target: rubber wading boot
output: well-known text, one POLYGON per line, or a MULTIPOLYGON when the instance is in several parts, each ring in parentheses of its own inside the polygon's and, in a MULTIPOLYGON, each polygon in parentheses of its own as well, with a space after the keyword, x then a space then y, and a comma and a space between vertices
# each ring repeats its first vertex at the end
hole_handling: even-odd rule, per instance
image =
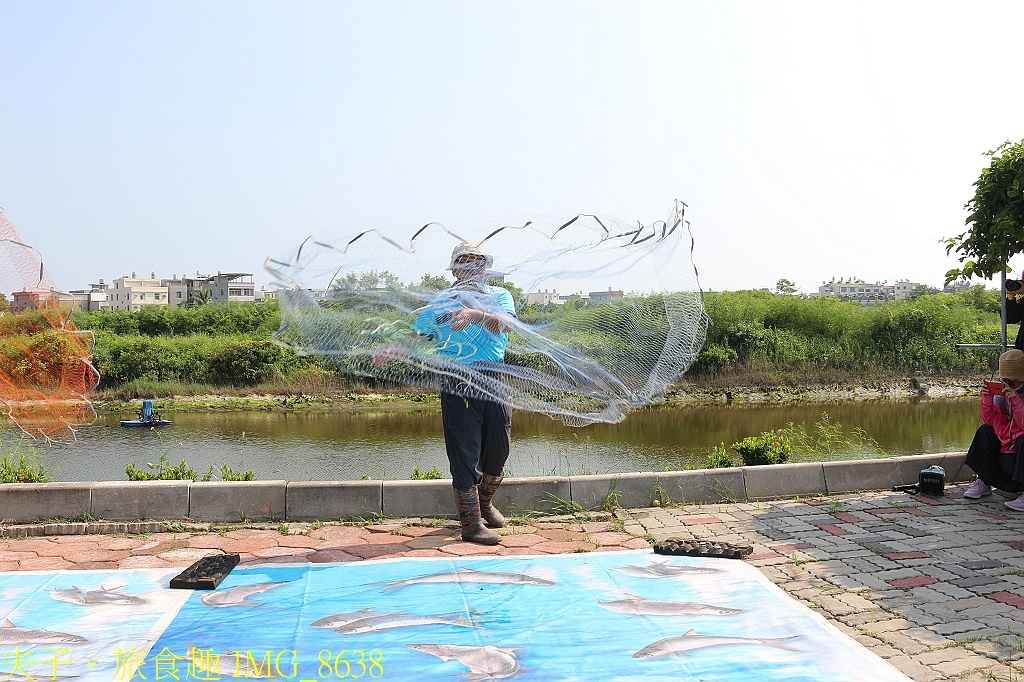
POLYGON ((492 528, 499 528, 504 526, 505 519, 501 512, 494 507, 492 503, 492 499, 498 487, 503 479, 503 475, 495 476, 483 472, 481 482, 478 486, 481 516, 488 526, 492 528))
POLYGON ((486 528, 482 523, 481 516, 478 489, 474 486, 469 488, 462 489, 456 488, 454 492, 456 507, 461 527, 461 536, 464 541, 487 545, 497 545, 501 539, 500 535, 486 528))

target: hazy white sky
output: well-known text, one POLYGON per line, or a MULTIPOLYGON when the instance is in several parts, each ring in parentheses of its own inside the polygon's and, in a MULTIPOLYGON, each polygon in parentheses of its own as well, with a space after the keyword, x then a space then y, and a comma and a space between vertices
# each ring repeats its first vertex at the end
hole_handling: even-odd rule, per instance
POLYGON ((1024 139, 1024 89, 1020 88, 1020 47, 1010 32, 1024 23, 1024 2, 558 2, 408 2, 94 1, 0 0, 0 205, 26 241, 41 250, 58 286, 67 289, 131 273, 254 272, 257 283, 268 283, 262 260, 288 251, 310 234, 471 215, 597 212, 644 223, 666 217, 674 198, 685 200, 696 241, 695 258, 705 290, 769 287, 784 276, 808 292, 832 277, 856 275, 869 281, 906 278, 938 286, 954 261, 938 242, 964 230, 964 206, 987 159, 981 153, 1008 139, 1024 139))

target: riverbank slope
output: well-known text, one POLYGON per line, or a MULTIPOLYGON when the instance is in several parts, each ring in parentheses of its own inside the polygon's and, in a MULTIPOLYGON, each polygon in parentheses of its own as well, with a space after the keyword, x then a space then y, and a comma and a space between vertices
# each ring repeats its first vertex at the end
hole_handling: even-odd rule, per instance
MULTIPOLYGON (((99 391, 94 398, 94 405, 100 414, 118 414, 135 410, 139 398, 150 397, 156 400, 157 408, 165 411, 304 410, 414 409, 439 408, 438 395, 413 388, 393 387, 371 387, 357 383, 339 382, 334 386, 322 386, 315 392, 294 391, 285 386, 262 385, 256 388, 218 388, 214 393, 209 386, 189 386, 185 385, 153 386, 154 391, 151 395, 127 396, 121 391, 99 391)), ((662 404, 669 406, 694 404, 824 402, 910 398, 917 396, 940 398, 976 395, 985 375, 969 375, 934 377, 878 376, 845 382, 817 380, 799 384, 744 382, 758 376, 723 376, 679 383, 666 397, 662 404)))

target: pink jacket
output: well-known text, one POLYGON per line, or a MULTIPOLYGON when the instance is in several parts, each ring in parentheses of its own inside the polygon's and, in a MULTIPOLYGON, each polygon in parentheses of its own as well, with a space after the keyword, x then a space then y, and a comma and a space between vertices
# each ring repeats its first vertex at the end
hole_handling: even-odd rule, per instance
POLYGON ((990 395, 981 395, 981 412, 984 423, 993 427, 1001 445, 1001 452, 1008 453, 1017 453, 1016 440, 1024 434, 1024 402, 1019 394, 1013 394, 1007 401, 1003 395, 996 396, 990 395))

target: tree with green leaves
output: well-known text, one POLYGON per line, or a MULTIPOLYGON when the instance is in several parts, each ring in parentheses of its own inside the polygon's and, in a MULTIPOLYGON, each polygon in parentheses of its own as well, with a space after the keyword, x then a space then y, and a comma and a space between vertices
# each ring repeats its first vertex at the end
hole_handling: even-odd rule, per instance
POLYGON ((906 298, 911 301, 916 300, 924 296, 936 294, 940 293, 940 289, 923 284, 916 284, 910 292, 908 293, 906 298))
POLYGON ((198 289, 189 295, 186 303, 186 307, 191 308, 204 306, 209 304, 211 300, 211 291, 204 289, 198 289))
POLYGON ((790 280, 785 278, 782 278, 777 281, 774 291, 774 293, 781 295, 792 295, 796 294, 798 290, 796 284, 790 280))
POLYGON ((946 285, 961 277, 981 276, 987 279, 1006 270, 1009 258, 1024 251, 1024 140, 1016 143, 1008 141, 986 154, 991 157, 991 163, 974 183, 975 195, 965 206, 970 212, 966 220, 969 229, 957 236, 945 239, 947 254, 956 251, 962 267, 949 270, 946 274, 946 285))
POLYGON ((350 272, 334 281, 331 287, 332 294, 399 288, 401 284, 399 278, 387 270, 379 271, 371 270, 364 272, 350 272))
POLYGON ((2 293, 0 293, 0 313, 9 313, 11 309, 10 303, 7 297, 2 293))
POLYGON ((433 291, 440 291, 449 288, 452 284, 446 277, 442 276, 431 275, 428 273, 424 273, 418 286, 421 288, 433 291))

